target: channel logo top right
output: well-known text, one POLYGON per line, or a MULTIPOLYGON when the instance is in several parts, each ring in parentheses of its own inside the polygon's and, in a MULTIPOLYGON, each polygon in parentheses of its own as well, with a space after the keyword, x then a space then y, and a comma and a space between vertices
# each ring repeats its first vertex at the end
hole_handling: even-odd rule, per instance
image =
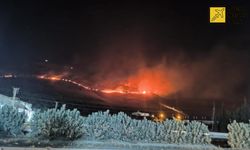
POLYGON ((226 7, 210 7, 210 23, 226 23, 226 7))

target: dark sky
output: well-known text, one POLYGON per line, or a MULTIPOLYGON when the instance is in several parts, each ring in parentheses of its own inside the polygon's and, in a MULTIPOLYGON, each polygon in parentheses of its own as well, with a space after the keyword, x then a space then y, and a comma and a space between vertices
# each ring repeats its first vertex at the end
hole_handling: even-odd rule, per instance
POLYGON ((250 1, 233 0, 223 1, 202 0, 198 1, 162 0, 98 0, 33 0, 29 1, 23 0, 12 1, 8 0, 0 0, 0 72, 14 72, 26 74, 31 74, 50 69, 64 71, 66 66, 73 66, 69 78, 88 84, 92 87, 110 88, 117 88, 121 82, 131 77, 139 78, 148 72, 156 75, 150 76, 154 83, 165 90, 166 85, 174 85, 170 92, 164 93, 163 96, 168 96, 175 99, 187 99, 183 105, 193 105, 193 107, 203 109, 204 107, 196 105, 197 100, 203 99, 202 104, 212 104, 212 100, 222 100, 227 105, 241 104, 245 97, 250 101, 250 1), (225 6, 227 11, 227 24, 209 24, 209 10, 210 6, 225 6), (45 63, 46 58, 49 62, 45 63))
POLYGON ((189 54, 194 55, 208 51, 216 45, 223 44, 227 46, 238 48, 238 50, 249 49, 249 2, 224 2, 216 3, 206 2, 156 1, 147 2, 137 1, 111 2, 113 1, 34 1, 19 1, 17 2, 2 2, 0 12, 0 59, 1 67, 8 65, 20 65, 20 63, 29 63, 40 60, 47 59, 55 63, 69 63, 73 62, 75 57, 80 53, 85 59, 90 60, 95 58, 96 54, 104 50, 100 47, 119 41, 122 41, 121 47, 132 44, 139 45, 145 49, 145 55, 152 57, 157 57, 165 52, 174 49, 182 49, 189 54), (208 10, 209 6, 226 6, 230 9, 236 8, 240 8, 240 15, 243 19, 237 19, 226 24, 209 24, 208 19, 208 10))

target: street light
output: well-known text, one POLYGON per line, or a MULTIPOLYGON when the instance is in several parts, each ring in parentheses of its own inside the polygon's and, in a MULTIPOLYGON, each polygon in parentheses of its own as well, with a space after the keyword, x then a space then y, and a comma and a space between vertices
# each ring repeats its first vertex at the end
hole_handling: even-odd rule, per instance
POLYGON ((176 115, 176 120, 182 120, 182 116, 179 114, 176 115))
POLYGON ((159 115, 159 120, 161 121, 165 120, 165 114, 162 112, 160 112, 159 115))
POLYGON ((164 114, 162 113, 159 114, 160 118, 164 118, 164 114))

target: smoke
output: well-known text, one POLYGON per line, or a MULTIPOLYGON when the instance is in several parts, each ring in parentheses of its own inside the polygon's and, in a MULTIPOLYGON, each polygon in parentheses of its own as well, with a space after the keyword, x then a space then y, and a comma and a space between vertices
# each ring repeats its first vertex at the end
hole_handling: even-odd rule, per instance
POLYGON ((157 48, 156 44, 144 43, 148 40, 136 35, 132 36, 129 34, 121 38, 118 34, 116 38, 107 38, 107 40, 99 43, 99 45, 93 53, 89 53, 86 57, 86 53, 81 54, 77 54, 72 65, 76 68, 74 71, 75 76, 81 80, 88 81, 92 86, 100 89, 107 88, 111 89, 122 88, 126 90, 149 91, 165 96, 179 98, 206 98, 221 99, 231 97, 244 96, 246 93, 249 80, 249 55, 247 51, 234 49, 223 45, 211 48, 205 52, 199 51, 192 51, 173 47, 157 48))
POLYGON ((192 61, 189 65, 190 69, 186 70, 190 77, 192 81, 190 85, 180 91, 181 94, 186 97, 211 98, 217 99, 224 98, 234 98, 246 96, 247 85, 249 74, 249 56, 246 51, 238 51, 225 47, 220 47, 215 49, 208 54, 195 61, 192 61))

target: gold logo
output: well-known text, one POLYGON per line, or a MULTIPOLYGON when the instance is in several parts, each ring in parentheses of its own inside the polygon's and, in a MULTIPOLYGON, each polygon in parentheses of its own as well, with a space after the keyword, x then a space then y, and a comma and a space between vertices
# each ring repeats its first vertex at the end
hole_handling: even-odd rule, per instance
POLYGON ((225 23, 226 21, 226 7, 210 7, 210 23, 225 23))

